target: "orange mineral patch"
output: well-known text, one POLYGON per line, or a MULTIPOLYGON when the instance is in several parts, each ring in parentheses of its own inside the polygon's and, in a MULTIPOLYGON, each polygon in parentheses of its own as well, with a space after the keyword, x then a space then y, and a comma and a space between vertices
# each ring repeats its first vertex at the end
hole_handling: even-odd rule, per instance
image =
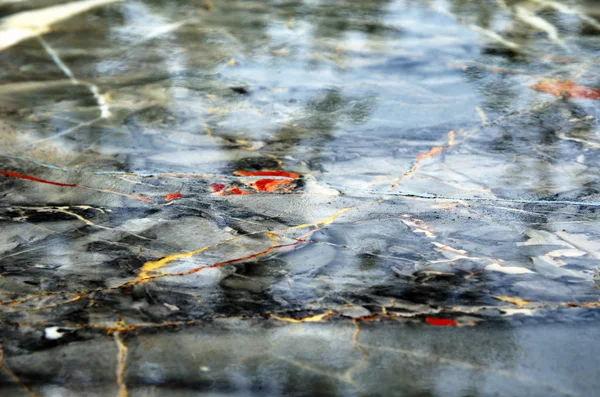
POLYGON ((564 95, 569 98, 600 99, 600 89, 577 84, 571 81, 563 80, 543 79, 535 84, 528 86, 532 89, 554 95, 554 96, 559 97, 564 95))
POLYGON ((249 184, 249 186, 258 192, 279 193, 288 193, 295 187, 294 180, 299 178, 299 174, 279 170, 269 171, 260 171, 250 172, 239 170, 234 172, 234 175, 250 177, 275 177, 290 178, 288 179, 271 179, 267 178, 258 180, 249 184))
POLYGON ((169 194, 165 197, 165 201, 169 201, 182 197, 182 194, 178 192, 177 193, 173 193, 169 194))
POLYGON ((293 188, 292 183, 294 181, 286 180, 279 180, 265 179, 261 179, 249 185, 256 190, 260 192, 281 193, 289 192, 293 188))

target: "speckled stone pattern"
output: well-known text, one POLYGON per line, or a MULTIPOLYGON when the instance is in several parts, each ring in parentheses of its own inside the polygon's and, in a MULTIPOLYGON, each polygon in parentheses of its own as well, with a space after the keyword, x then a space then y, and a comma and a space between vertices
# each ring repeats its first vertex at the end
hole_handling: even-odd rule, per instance
POLYGON ((597 1, 303 0, 0 0, 0 396, 107 396, 596 396, 600 387, 600 172, 599 102, 600 8, 597 1))

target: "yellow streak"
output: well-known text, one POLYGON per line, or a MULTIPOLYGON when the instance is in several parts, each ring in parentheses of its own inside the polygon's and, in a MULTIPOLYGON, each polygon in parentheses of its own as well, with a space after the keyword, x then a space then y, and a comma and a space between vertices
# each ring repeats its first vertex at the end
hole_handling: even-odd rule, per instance
POLYGON ((124 378, 126 367, 126 361, 128 348, 127 347, 121 338, 120 333, 116 332, 114 335, 114 339, 117 346, 117 368, 116 373, 118 389, 119 389, 118 397, 128 397, 128 390, 124 378))
MULTIPOLYGON (((2 311, 2 313, 11 313, 31 311, 40 311, 56 307, 63 305, 81 300, 84 296, 77 296, 66 301, 52 304, 45 306, 38 307, 26 309, 10 310, 6 311, 2 311)), ((6 306, 15 306, 25 302, 26 301, 20 301, 12 302, 6 306)))
POLYGON ((208 136, 212 136, 213 134, 213 133, 206 122, 203 122, 203 127, 205 132, 208 136))
POLYGON ((526 300, 514 297, 504 296, 494 296, 495 299, 505 302, 511 303, 517 305, 518 307, 522 307, 526 306, 531 302, 528 300, 526 300))
POLYGON ((276 320, 286 322, 294 323, 317 322, 321 322, 325 319, 333 314, 333 311, 328 311, 328 312, 316 315, 298 319, 294 318, 284 317, 279 317, 275 315, 271 314, 268 316, 276 320))
POLYGON ((275 243, 278 243, 279 241, 278 235, 274 233, 270 232, 266 232, 265 235, 275 243))
POLYGON ((454 131, 450 131, 448 134, 448 145, 449 147, 454 146, 455 142, 455 133, 454 131))
POLYGON ((336 218, 348 211, 352 209, 354 207, 348 207, 340 210, 336 212, 332 215, 329 217, 314 223, 304 224, 299 225, 289 228, 289 230, 296 229, 305 228, 313 226, 318 227, 316 226, 321 226, 330 224, 334 222, 336 218))
POLYGON ((188 258, 207 250, 212 246, 207 246, 196 250, 183 253, 169 255, 160 259, 156 261, 149 261, 145 263, 142 267, 137 279, 142 280, 150 276, 149 272, 162 268, 174 261, 185 258, 188 258))
POLYGON ((141 283, 154 277, 148 273, 164 267, 170 263, 177 260, 191 257, 212 248, 228 243, 232 242, 244 236, 245 235, 241 235, 219 242, 215 244, 203 247, 199 249, 182 253, 168 255, 158 260, 146 262, 142 267, 136 279, 128 283, 141 283))

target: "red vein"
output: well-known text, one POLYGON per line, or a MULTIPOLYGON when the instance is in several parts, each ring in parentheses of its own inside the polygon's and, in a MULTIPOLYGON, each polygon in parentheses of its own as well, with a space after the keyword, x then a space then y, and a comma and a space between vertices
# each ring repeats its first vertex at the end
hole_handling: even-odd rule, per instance
POLYGON ((122 193, 106 189, 101 189, 93 188, 82 186, 75 184, 69 184, 60 182, 52 181, 47 180, 35 177, 14 172, 10 171, 0 171, 0 175, 3 175, 14 178, 22 179, 35 182, 64 187, 70 187, 96 191, 119 195, 124 196, 138 200, 148 202, 152 201, 148 198, 144 197, 130 194, 122 193))
POLYGON ((65 187, 79 187, 75 184, 68 184, 59 182, 51 181, 46 180, 30 176, 9 171, 0 171, 0 175, 4 175, 15 178, 23 179, 36 182, 65 187))

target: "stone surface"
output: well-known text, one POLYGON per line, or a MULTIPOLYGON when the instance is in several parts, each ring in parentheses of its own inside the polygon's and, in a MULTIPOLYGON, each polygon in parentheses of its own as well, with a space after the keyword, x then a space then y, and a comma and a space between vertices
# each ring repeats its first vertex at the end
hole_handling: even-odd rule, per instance
POLYGON ((598 388, 600 320, 600 241, 599 106, 600 7, 593 1, 439 1, 384 0, 282 1, 0 0, 0 247, 0 394, 9 396, 190 396, 205 395, 594 396, 598 388))

